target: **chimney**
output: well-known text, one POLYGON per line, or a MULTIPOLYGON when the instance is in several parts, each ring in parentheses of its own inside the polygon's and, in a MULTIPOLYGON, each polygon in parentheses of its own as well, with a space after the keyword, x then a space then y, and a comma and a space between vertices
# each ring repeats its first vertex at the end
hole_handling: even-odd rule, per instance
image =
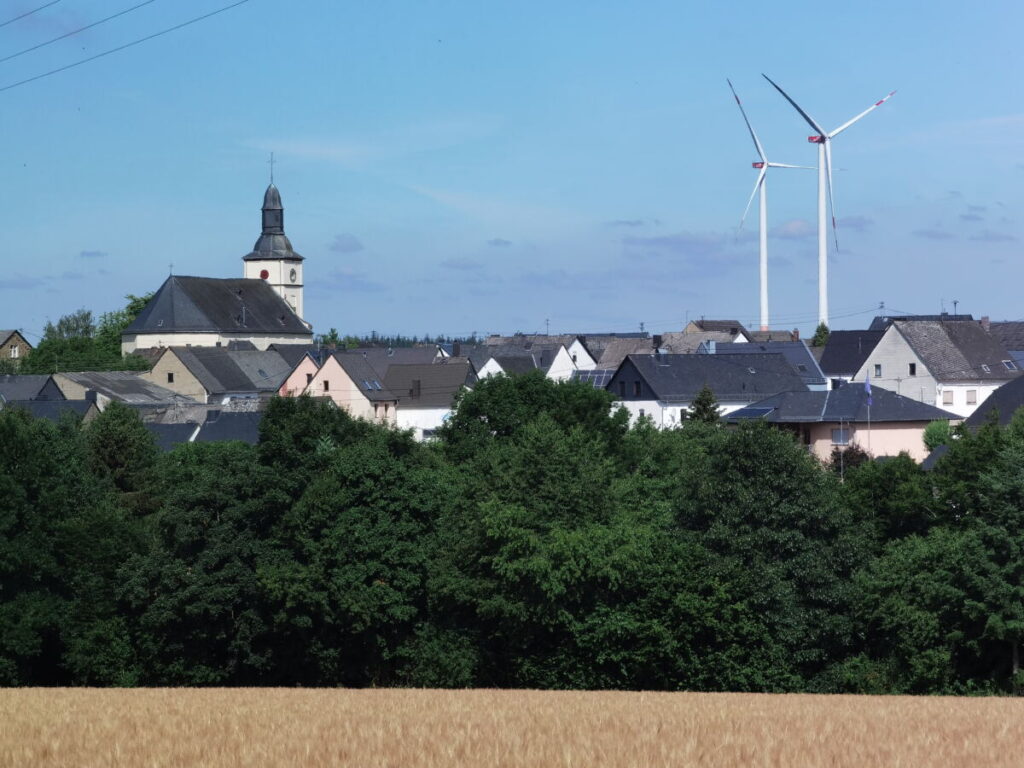
POLYGON ((452 357, 461 357, 461 341, 454 341, 452 347, 452 357))
POLYGON ((652 339, 653 347, 655 351, 661 348, 663 343, 663 336, 660 334, 655 334, 652 339))
POLYGON ((979 320, 980 324, 985 331, 988 332, 990 331, 990 316, 984 316, 979 320))
POLYGON ((717 343, 713 340, 709 340, 706 342, 708 354, 715 354, 717 351, 717 343))
POLYGON ((793 332, 792 333, 792 340, 795 341, 799 341, 800 339, 800 333, 798 328, 794 328, 793 332))

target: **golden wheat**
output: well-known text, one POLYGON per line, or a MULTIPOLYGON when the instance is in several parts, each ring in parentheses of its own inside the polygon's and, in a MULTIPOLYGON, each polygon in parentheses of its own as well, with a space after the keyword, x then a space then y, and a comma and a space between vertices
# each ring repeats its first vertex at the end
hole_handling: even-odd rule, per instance
POLYGON ((786 766, 1019 766, 1024 763, 1024 702, 1011 699, 986 699, 730 694, 498 691, 235 689, 9 689, 0 692, 0 763, 4 766, 115 766, 239 768, 245 766, 457 767, 462 766, 786 766))

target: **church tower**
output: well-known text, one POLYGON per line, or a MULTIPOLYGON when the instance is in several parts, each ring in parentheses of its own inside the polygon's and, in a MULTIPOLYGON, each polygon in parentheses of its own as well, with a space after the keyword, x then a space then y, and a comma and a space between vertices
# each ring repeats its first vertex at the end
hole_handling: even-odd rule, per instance
POLYGON ((253 251, 243 257, 245 278, 261 279, 267 282, 289 305, 301 320, 303 316, 303 257, 294 251, 288 237, 284 234, 283 209, 279 192, 272 182, 265 193, 262 209, 262 234, 256 242, 253 251))

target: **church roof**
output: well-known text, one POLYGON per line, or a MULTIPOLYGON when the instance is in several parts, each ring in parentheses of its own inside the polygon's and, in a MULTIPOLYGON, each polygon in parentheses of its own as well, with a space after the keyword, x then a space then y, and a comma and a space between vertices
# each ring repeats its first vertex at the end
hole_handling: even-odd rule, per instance
POLYGON ((124 331, 126 335, 144 333, 236 333, 311 336, 311 332, 282 298, 264 280, 239 278, 211 278, 171 275, 164 283, 135 319, 124 331))
POLYGON ((266 190, 262 210, 262 232, 250 253, 243 257, 243 261, 270 260, 304 261, 304 257, 294 251, 289 239, 284 233, 283 216, 283 209, 280 194, 276 187, 271 183, 266 190))

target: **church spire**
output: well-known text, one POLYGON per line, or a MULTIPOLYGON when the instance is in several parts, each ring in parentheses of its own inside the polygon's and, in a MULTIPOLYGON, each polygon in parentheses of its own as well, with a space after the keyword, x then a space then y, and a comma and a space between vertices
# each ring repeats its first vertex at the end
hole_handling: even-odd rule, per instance
POLYGON ((271 182, 265 193, 262 209, 262 231, 264 235, 284 235, 283 220, 283 208, 281 201, 280 194, 275 185, 271 182))

